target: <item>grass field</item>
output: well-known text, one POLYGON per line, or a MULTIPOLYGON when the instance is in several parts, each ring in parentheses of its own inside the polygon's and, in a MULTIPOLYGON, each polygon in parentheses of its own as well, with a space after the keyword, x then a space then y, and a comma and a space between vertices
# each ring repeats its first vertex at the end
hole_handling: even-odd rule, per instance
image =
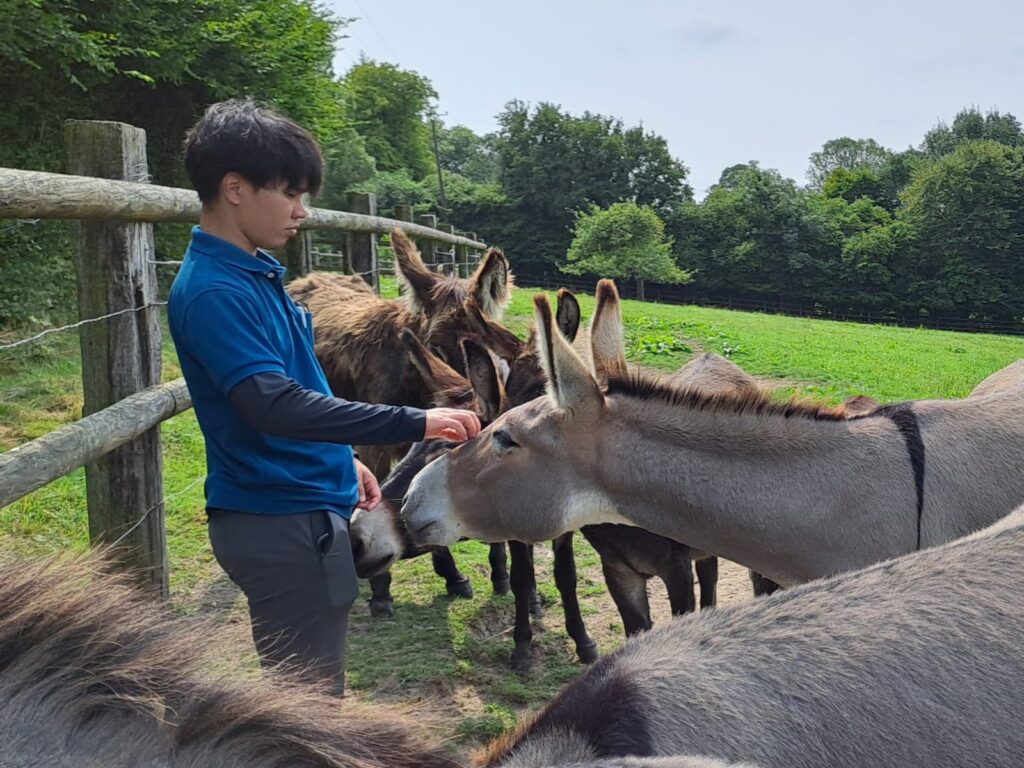
MULTIPOLYGON (((397 616, 393 621, 370 620, 363 604, 355 607, 351 624, 349 687, 360 698, 418 705, 443 721, 459 751, 475 746, 512 724, 521 712, 536 708, 582 671, 563 628, 550 566, 550 553, 538 546, 538 583, 548 610, 536 630, 534 671, 521 676, 510 672, 505 664, 511 648, 512 598, 490 595, 486 547, 469 541, 454 548, 459 565, 471 578, 478 595, 473 601, 449 601, 427 558, 400 563, 393 571, 397 616)), ((862 393, 883 401, 964 395, 981 379, 1024 354, 1024 339, 841 323, 710 309, 624 302, 628 350, 631 360, 660 370, 674 370, 697 351, 711 350, 731 358, 751 373, 780 382, 782 391, 835 401, 862 393)), ((206 538, 201 482, 205 469, 202 441, 191 411, 163 424, 168 536, 174 609, 186 613, 202 612, 220 623, 223 635, 217 642, 229 664, 239 664, 239 674, 254 674, 255 662, 247 640, 248 624, 240 597, 213 561, 206 538)), ((62 333, 40 345, 0 353, 0 450, 6 450, 75 419, 82 412, 77 338, 62 333)), ((85 549, 88 541, 82 469, 0 511, 0 552, 36 555, 85 549)), ((603 653, 621 644, 621 624, 604 589, 596 554, 583 541, 577 544, 581 603, 590 629, 603 653)), ((532 319, 532 290, 518 290, 506 318, 511 327, 524 335, 532 319)), ((180 375, 169 343, 165 352, 165 379, 180 375)), ((592 310, 592 298, 580 297, 585 318, 592 310)))

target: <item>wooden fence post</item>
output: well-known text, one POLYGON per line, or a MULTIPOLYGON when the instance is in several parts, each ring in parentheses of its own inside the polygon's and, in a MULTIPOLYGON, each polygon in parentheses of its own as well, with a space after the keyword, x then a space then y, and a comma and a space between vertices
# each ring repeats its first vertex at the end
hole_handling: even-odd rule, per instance
MULTIPOLYGON (((107 320, 82 326, 80 332, 83 371, 84 415, 94 413, 150 386, 159 384, 161 371, 161 337, 156 295, 153 230, 150 223, 81 222, 73 224, 80 319, 87 319, 120 312, 107 320)), ((142 583, 165 598, 168 594, 160 432, 156 427, 86 467, 90 539, 93 544, 120 542, 114 557, 142 583)), ((70 174, 143 182, 149 180, 144 130, 117 122, 69 121, 65 122, 65 143, 70 174)))
MULTIPOLYGON (((349 232, 347 236, 347 247, 349 263, 354 274, 360 275, 374 290, 379 296, 380 290, 377 234, 370 232, 349 232)), ((376 196, 371 193, 346 193, 346 203, 349 211, 373 216, 377 214, 376 196)))
MULTIPOLYGON (((469 247, 464 244, 459 244, 454 246, 455 262, 457 273, 460 278, 468 278, 470 274, 469 265, 469 247)), ((469 237, 464 233, 460 233, 463 237, 469 237)))
MULTIPOLYGON (((436 251, 435 255, 441 267, 441 271, 446 275, 456 275, 456 257, 455 246, 451 244, 446 244, 445 249, 436 251)), ((438 229, 451 235, 455 235, 455 227, 449 224, 444 225, 439 225, 438 229)))
POLYGON ((300 230, 297 235, 289 239, 284 248, 284 265, 287 270, 287 277, 288 281, 307 275, 313 268, 312 243, 312 230, 300 230))
MULTIPOLYGON (((424 238, 419 238, 416 242, 424 262, 432 271, 435 271, 437 262, 436 253, 436 241, 431 240, 424 238)), ((417 222, 422 225, 433 229, 437 229, 437 217, 433 214, 423 214, 418 217, 417 222)))

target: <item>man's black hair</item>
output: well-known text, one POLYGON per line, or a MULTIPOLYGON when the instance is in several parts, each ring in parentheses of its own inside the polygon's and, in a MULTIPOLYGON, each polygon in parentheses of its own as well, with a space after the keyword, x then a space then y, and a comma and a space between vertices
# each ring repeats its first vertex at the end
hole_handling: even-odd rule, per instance
POLYGON ((273 110, 258 105, 250 99, 234 99, 210 105, 202 118, 189 132, 185 141, 185 169, 202 202, 207 203, 217 200, 221 180, 227 173, 237 172, 258 189, 284 181, 293 190, 316 194, 320 189, 323 173, 323 159, 317 142, 308 131, 273 110))

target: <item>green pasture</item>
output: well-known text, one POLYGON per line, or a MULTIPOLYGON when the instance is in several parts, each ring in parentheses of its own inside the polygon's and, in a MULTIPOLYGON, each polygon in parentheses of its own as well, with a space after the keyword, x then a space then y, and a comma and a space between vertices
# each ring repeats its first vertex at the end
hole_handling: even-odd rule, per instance
MULTIPOLYGON (((478 592, 474 601, 449 601, 427 558, 401 563, 393 570, 397 615, 392 621, 371 620, 363 603, 355 607, 351 626, 349 684, 356 697, 424 707, 449 725, 454 748, 466 750, 503 731, 521 713, 539 707, 582 670, 564 632, 547 547, 538 547, 538 583, 547 610, 535 634, 534 671, 520 676, 509 671, 505 663, 511 649, 512 597, 491 595, 485 546, 469 542, 456 546, 456 558, 478 592)), ((963 396, 985 376, 1024 355, 1024 338, 1004 337, 866 325, 626 301, 623 305, 630 359, 664 371, 676 369, 696 351, 711 350, 727 356, 753 374, 779 381, 782 391, 835 401, 861 393, 882 401, 963 396)), ((206 538, 201 481, 205 468, 201 436, 191 411, 163 424, 167 525, 174 610, 186 613, 204 613, 222 625, 225 664, 239 664, 239 674, 253 674, 254 658, 248 644, 246 615, 240 597, 212 559, 206 538)), ((57 334, 38 344, 0 353, 0 452, 78 418, 81 408, 78 343, 73 334, 57 334)), ((78 471, 0 511, 0 552, 34 555, 83 550, 88 546, 83 471, 78 471)), ((576 543, 584 618, 604 653, 621 643, 621 624, 603 587, 597 556, 584 542, 576 543)), ((532 289, 518 289, 505 321, 523 335, 532 321, 532 289)), ((165 354, 165 378, 180 375, 169 342, 165 354)), ((585 318, 592 312, 592 297, 580 296, 585 318)), ((0 341, 21 337, 19 332, 0 333, 0 341)))

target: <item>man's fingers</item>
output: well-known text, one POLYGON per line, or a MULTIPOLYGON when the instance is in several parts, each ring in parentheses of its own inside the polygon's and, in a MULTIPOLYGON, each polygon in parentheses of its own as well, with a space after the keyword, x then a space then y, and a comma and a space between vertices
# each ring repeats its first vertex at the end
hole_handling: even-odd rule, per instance
POLYGON ((445 435, 448 439, 460 441, 464 441, 468 439, 466 426, 457 418, 453 418, 447 423, 443 429, 445 435))

